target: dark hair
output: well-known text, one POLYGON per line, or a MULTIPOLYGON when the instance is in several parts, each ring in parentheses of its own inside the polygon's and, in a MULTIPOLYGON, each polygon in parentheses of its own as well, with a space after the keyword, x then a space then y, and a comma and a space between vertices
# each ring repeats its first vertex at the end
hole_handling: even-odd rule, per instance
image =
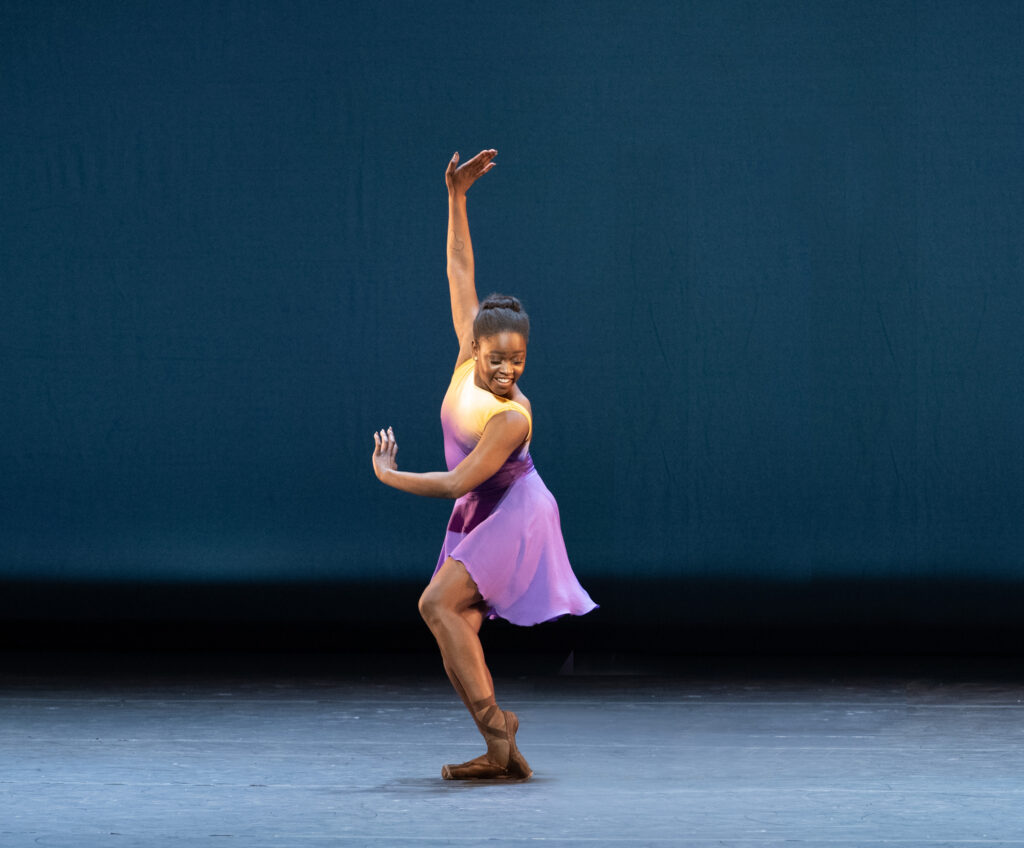
POLYGON ((479 310, 473 322, 473 333, 476 340, 505 332, 513 332, 521 334, 527 342, 529 338, 529 317, 517 297, 493 293, 486 298, 479 304, 479 310))

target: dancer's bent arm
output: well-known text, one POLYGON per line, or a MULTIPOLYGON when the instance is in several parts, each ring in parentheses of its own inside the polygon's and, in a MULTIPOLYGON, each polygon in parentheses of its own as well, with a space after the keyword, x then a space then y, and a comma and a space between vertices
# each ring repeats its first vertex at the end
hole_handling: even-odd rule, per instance
POLYGON ((398 471, 396 462, 397 444, 391 428, 374 433, 375 450, 373 456, 375 474, 383 483, 413 494, 441 498, 458 498, 475 488, 496 473, 516 449, 522 446, 529 432, 529 423, 523 414, 511 410, 494 415, 485 427, 480 440, 470 454, 451 471, 418 473, 398 471))
POLYGON ((478 299, 475 286, 475 266, 468 222, 466 192, 476 179, 493 168, 497 151, 492 149, 482 151, 463 165, 458 166, 459 156, 456 152, 447 166, 445 177, 449 198, 448 230, 446 246, 447 266, 453 323, 460 347, 456 366, 462 363, 471 355, 472 325, 478 310, 478 299))

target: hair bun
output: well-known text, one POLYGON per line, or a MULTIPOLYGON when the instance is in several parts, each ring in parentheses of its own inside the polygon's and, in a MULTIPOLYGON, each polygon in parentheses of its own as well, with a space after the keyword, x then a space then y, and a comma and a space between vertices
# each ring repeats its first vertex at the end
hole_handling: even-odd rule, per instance
POLYGON ((479 310, 496 309, 508 309, 515 312, 522 312, 523 308, 521 303, 516 297, 502 294, 492 293, 483 300, 479 306, 479 310))
POLYGON ((492 293, 481 302, 473 323, 474 339, 478 340, 508 331, 521 334, 528 341, 530 324, 529 318, 518 298, 512 296, 492 293))

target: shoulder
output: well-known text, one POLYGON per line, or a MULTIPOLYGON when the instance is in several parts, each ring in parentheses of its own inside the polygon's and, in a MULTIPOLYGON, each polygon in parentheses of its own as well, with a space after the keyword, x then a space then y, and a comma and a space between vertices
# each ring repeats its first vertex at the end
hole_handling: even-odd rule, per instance
POLYGON ((511 449, 518 447, 528 440, 532 430, 532 421, 529 415, 521 405, 515 402, 506 402, 499 407, 492 409, 484 426, 483 435, 490 441, 498 441, 504 443, 511 449))
POLYGON ((532 410, 529 404, 529 400, 520 391, 511 399, 505 399, 492 395, 493 402, 486 414, 485 428, 493 422, 500 422, 501 429, 510 433, 514 432, 519 435, 521 441, 527 441, 532 435, 532 410))
POLYGON ((512 400, 524 407, 528 413, 532 416, 532 406, 526 395, 519 389, 518 385, 515 386, 515 394, 512 400))
POLYGON ((450 380, 450 386, 458 382, 466 379, 467 375, 471 375, 473 368, 473 361, 471 357, 469 359, 458 361, 452 373, 450 380))

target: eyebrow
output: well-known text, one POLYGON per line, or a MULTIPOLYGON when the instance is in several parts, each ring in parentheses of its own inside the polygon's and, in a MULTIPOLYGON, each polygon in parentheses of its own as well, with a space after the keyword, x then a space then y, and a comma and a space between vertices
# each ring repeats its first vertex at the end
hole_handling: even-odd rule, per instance
MULTIPOLYGON (((506 354, 506 351, 492 350, 487 353, 487 356, 504 355, 506 354)), ((516 350, 510 352, 509 351, 510 355, 525 355, 525 350, 516 350)))

